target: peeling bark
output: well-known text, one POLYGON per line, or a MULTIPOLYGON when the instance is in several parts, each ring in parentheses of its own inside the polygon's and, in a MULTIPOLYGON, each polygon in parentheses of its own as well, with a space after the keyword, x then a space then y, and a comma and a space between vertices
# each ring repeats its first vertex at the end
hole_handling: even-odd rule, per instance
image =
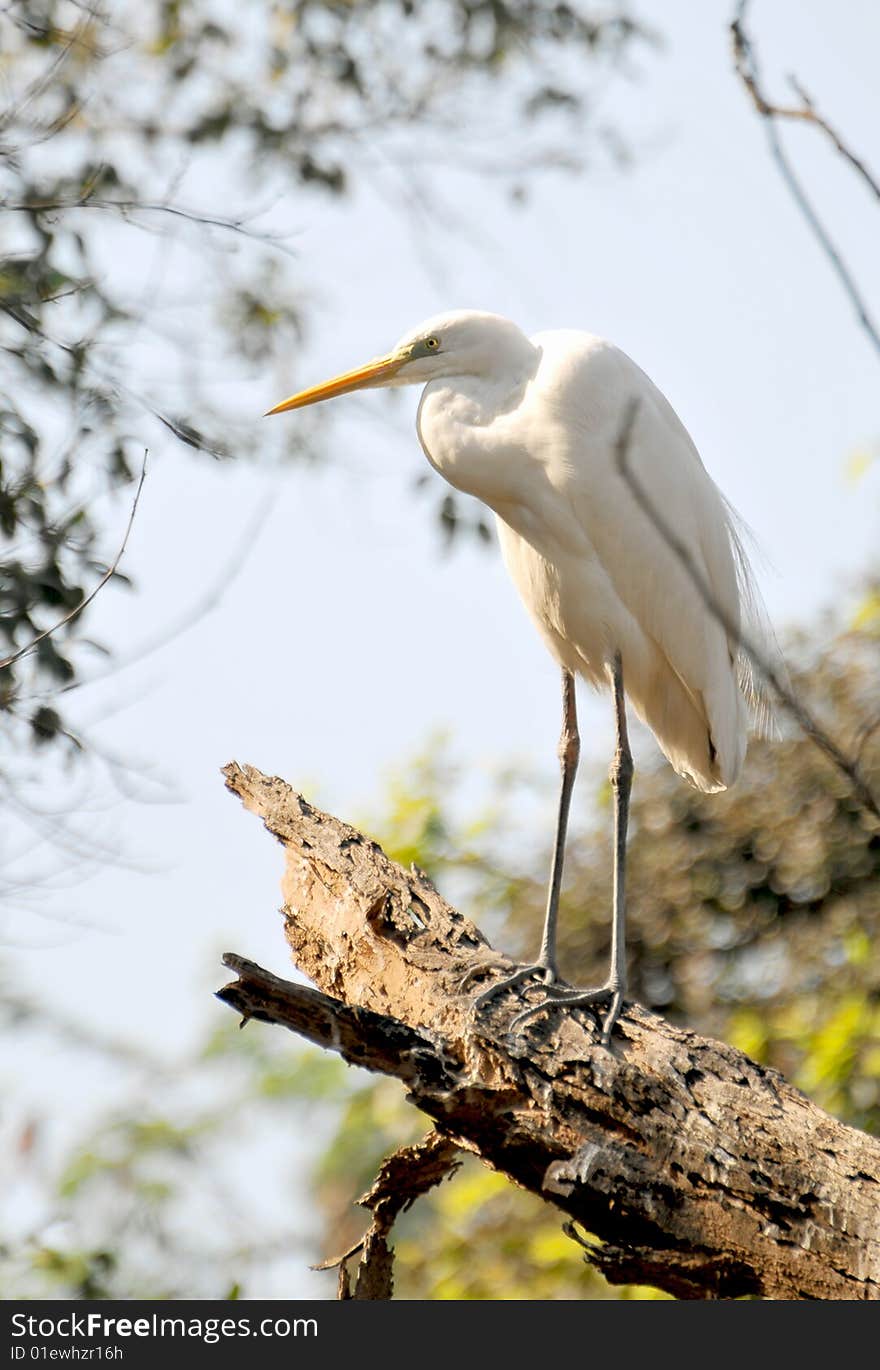
POLYGON ((588 1009, 551 1008, 510 1039, 506 1027, 523 1001, 514 993, 502 994, 477 1021, 470 1010, 475 987, 460 991, 461 977, 473 968, 490 977, 514 965, 495 955, 478 928, 445 901, 423 873, 395 865, 369 838, 312 806, 282 781, 233 763, 225 768, 226 784, 285 846, 284 918, 294 961, 322 992, 287 983, 236 956, 224 958, 240 977, 219 995, 244 1015, 282 1024, 355 1063, 402 1079, 413 1102, 433 1119, 439 1134, 553 1204, 603 1244, 585 1243, 585 1254, 611 1282, 649 1283, 681 1297, 706 1298, 751 1294, 774 1299, 880 1299, 880 1142, 829 1117, 781 1077, 731 1047, 674 1026, 636 1005, 627 1005, 608 1048, 601 1047, 596 1016, 588 1009))

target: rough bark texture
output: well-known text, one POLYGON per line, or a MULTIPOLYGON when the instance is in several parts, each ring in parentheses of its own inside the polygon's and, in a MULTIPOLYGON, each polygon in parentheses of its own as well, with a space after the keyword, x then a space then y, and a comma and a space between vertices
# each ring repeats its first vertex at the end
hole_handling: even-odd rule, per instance
POLYGON ((391 1299, 393 1292, 393 1253, 388 1244, 388 1236, 397 1217, 419 1197, 440 1183, 460 1166, 460 1149, 456 1143, 436 1132, 432 1132, 417 1145, 402 1147, 385 1160, 371 1188, 358 1202, 373 1213, 372 1224, 361 1243, 336 1261, 325 1262, 323 1268, 339 1265, 339 1299, 391 1299), (361 1257, 354 1282, 350 1278, 347 1267, 348 1259, 359 1252, 361 1257))
POLYGON ((832 1119, 779 1076, 730 1047, 678 1028, 633 1004, 627 1007, 607 1049, 600 1046, 598 1025, 591 1011, 552 1008, 509 1039, 505 1028, 523 1001, 514 993, 503 993, 477 1021, 469 1008, 475 989, 460 990, 461 975, 476 965, 495 976, 499 963, 479 930, 444 900, 423 873, 403 870, 361 833, 314 808, 282 781, 233 763, 225 768, 226 784, 281 842, 287 854, 283 884, 285 927, 295 963, 324 993, 289 984, 234 956, 226 959, 240 977, 219 995, 245 1015, 283 1024, 356 1063, 398 1077, 441 1134, 553 1204, 603 1243, 586 1247, 589 1259, 612 1281, 652 1284, 682 1297, 730 1297, 749 1293, 775 1299, 874 1299, 880 1297, 880 1142, 832 1119))

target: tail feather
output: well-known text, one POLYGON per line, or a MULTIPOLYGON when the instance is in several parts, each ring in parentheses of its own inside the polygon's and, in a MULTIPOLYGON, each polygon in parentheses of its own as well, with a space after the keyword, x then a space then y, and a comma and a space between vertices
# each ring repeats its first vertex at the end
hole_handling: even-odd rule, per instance
POLYGON ((707 709, 706 697, 689 689, 665 660, 640 691, 637 682, 628 683, 628 693, 636 713, 654 734, 661 749, 677 773, 698 789, 707 793, 722 791, 735 783, 742 769, 747 743, 747 708, 732 667, 707 709))
POLYGON ((787 673, 782 654, 756 581, 746 544, 750 544, 753 556, 759 555, 756 539, 750 528, 725 497, 720 494, 725 510, 728 534, 735 565, 741 613, 741 640, 737 645, 737 684, 746 705, 751 729, 760 737, 774 738, 779 735, 772 689, 764 673, 768 667, 782 684, 787 684, 787 673))

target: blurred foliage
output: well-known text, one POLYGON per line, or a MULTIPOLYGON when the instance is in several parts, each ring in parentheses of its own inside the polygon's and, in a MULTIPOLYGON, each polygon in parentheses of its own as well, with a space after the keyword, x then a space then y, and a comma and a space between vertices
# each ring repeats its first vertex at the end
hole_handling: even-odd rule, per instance
MULTIPOLYGON (((201 1051, 174 1067, 134 1061, 140 1085, 46 1170, 41 1218, 25 1241, 6 1238, 4 1288, 33 1296, 260 1295, 277 1260, 301 1267, 351 1246, 368 1224, 356 1202, 387 1152, 424 1134, 430 1123, 408 1104, 397 1081, 375 1079, 255 1023, 242 1033, 225 1022, 201 1051), (243 1175, 271 1210, 256 1216, 255 1200, 237 1191, 243 1175)), ((820 1105, 854 1126, 880 1133, 880 834, 812 743, 785 730, 779 741, 753 742, 742 781, 730 795, 704 796, 690 789, 663 763, 637 771, 632 813, 629 951, 632 997, 699 1032, 720 1036, 782 1072, 820 1105)), ((383 805, 365 826, 400 860, 417 862, 507 950, 529 952, 540 934, 555 796, 515 769, 487 775, 472 818, 462 814, 468 771, 452 763, 443 740, 437 739, 389 784, 383 805)), ((658 1298, 657 1290, 611 1288, 583 1262, 555 1211, 468 1158, 459 1173, 413 1207, 394 1230, 398 1298, 658 1298)), ((804 637, 789 653, 795 686, 837 738, 861 751, 867 777, 880 789, 880 709, 880 635, 849 631, 831 640, 822 626, 822 654, 804 637)), ((561 920, 565 974, 574 981, 597 982, 609 955, 610 808, 607 782, 585 766, 577 791, 580 817, 570 843, 561 920)), ((28 1010, 7 992, 8 1034, 28 1031, 28 1010)), ((36 1149, 32 1141, 18 1149, 22 1174, 36 1149)), ((69 1024, 56 1024, 55 1035, 75 1044, 69 1024)), ((108 1053, 107 1044, 82 1042, 79 1049, 108 1053)))
POLYGON ((469 1157, 459 1173, 436 1195, 430 1217, 419 1214, 396 1242, 395 1296, 405 1298, 505 1300, 665 1299, 671 1296, 638 1285, 612 1289, 579 1258, 577 1248, 562 1229, 561 1215, 548 1212, 547 1206, 535 1196, 516 1189, 505 1179, 469 1157))
POLYGON ((874 584, 868 588, 859 603, 852 620, 852 628, 880 634, 880 584, 874 584))
POLYGON ((302 1216, 302 1169, 307 1143, 319 1143, 346 1085, 348 1069, 338 1058, 301 1049, 280 1034, 241 1032, 230 1014, 218 1010, 218 1029, 192 1053, 168 1062, 107 1039, 92 1037, 53 1017, 50 1005, 28 1005, 7 984, 0 999, 5 1031, 20 1042, 71 1052, 70 1072, 85 1097, 112 1079, 111 1104, 91 1108, 73 1135, 53 1147, 47 1135, 60 1122, 51 1100, 46 1101, 47 1117, 17 1103, 10 1080, 3 1081, 8 1104, 2 1163, 10 1180, 0 1234, 0 1285, 6 1298, 231 1298, 260 1292, 259 1280, 278 1265, 303 1269, 310 1259, 317 1239, 302 1216), (269 1140, 269 1165, 261 1166, 254 1154, 269 1140))
MULTIPOLYGON (((6 105, 0 116, 0 193, 6 213, 0 240, 0 341, 6 364, 0 400, 0 653, 11 655, 79 603, 108 565, 108 516, 100 501, 134 479, 144 452, 173 442, 220 458, 253 444, 222 385, 207 382, 224 347, 241 375, 296 347, 302 339, 312 283, 295 265, 286 237, 303 194, 340 196, 370 174, 371 152, 393 162, 389 139, 411 137, 395 147, 404 182, 419 158, 448 156, 465 107, 480 113, 470 150, 477 159, 488 150, 512 179, 559 160, 591 106, 592 86, 644 31, 621 10, 583 0, 548 4, 525 0, 437 0, 429 8, 404 0, 356 4, 327 0, 268 0, 238 8, 205 0, 152 0, 120 6, 97 0, 11 0, 4 6, 1 60, 6 105), (192 264, 168 310, 159 309, 162 279, 183 233, 192 264), (162 349, 170 378, 144 375, 145 340, 162 349), (510 123, 535 132, 518 143, 528 164, 512 160, 510 123), (502 101, 486 100, 489 82, 504 85, 502 101), (212 368, 205 365, 204 347, 215 336, 212 368)), ((16 721, 21 742, 47 743, 66 735, 56 697, 79 677, 84 624, 80 618, 0 674, 0 711, 16 721)), ((278 427, 263 439, 299 453, 304 438, 278 427)), ((441 510, 442 527, 453 531, 459 518, 449 499, 441 510)))

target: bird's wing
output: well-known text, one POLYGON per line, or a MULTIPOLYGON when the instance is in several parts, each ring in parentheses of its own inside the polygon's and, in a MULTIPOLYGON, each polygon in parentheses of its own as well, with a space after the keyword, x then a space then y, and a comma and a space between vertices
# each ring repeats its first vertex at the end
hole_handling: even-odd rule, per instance
POLYGON ((579 347, 568 341, 555 366, 549 357, 556 409, 565 415, 566 454, 548 474, 560 493, 564 493, 623 604, 644 633, 652 639, 688 691, 707 695, 741 657, 740 636, 743 613, 760 603, 731 510, 705 470, 691 438, 665 397, 628 356, 609 344, 591 338, 579 347), (621 472, 619 451, 625 415, 633 402, 636 408, 621 472))
POLYGON ((746 549, 746 542, 756 543, 752 531, 726 498, 718 492, 726 513, 728 530, 735 563, 740 600, 741 644, 737 659, 739 686, 750 708, 753 730, 761 737, 779 737, 779 731, 771 688, 758 663, 770 668, 783 685, 788 684, 788 672, 746 549))

